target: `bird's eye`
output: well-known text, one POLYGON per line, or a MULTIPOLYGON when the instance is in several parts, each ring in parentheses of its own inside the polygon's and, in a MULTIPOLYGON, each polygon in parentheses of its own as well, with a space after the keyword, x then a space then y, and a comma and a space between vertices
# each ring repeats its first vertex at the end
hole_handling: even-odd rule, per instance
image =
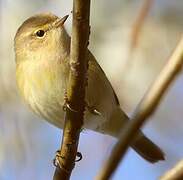
POLYGON ((35 33, 37 37, 43 37, 45 35, 45 31, 43 30, 37 30, 39 31, 35 31, 37 32, 35 33))

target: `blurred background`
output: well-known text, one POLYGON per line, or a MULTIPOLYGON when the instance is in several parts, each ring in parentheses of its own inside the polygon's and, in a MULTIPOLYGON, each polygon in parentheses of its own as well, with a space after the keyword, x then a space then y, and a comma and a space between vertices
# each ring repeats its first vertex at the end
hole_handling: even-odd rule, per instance
MULTIPOLYGON (((91 11, 91 32, 89 49, 91 50, 106 73, 112 84, 119 98, 121 106, 129 116, 133 111, 151 84, 155 79, 168 59, 179 40, 183 30, 183 1, 179 0, 117 0, 113 1, 109 0, 92 0, 91 11)), ((32 1, 24 0, 0 0, 0 65, 0 180, 19 180, 23 179, 32 180, 47 180, 52 179, 54 168, 52 164, 52 160, 56 151, 60 146, 60 142, 61 134, 60 130, 35 116, 23 103, 17 91, 15 80, 15 66, 13 44, 13 40, 17 29, 25 19, 36 13, 50 11, 60 16, 71 14, 72 6, 72 1, 57 0, 53 1, 49 0, 32 1)), ((143 129, 146 135, 150 138, 162 148, 166 155, 166 161, 155 164, 150 164, 142 159, 131 148, 128 152, 124 160, 120 165, 113 177, 113 180, 119 180, 123 179, 134 180, 153 180, 158 179, 161 175, 175 164, 178 160, 183 158, 183 108, 183 76, 182 72, 169 89, 162 101, 158 109, 148 122, 143 129)), ((116 141, 114 138, 87 130, 82 133, 79 146, 79 150, 83 155, 83 160, 77 163, 72 175, 72 180, 92 180, 103 165, 106 159, 110 154, 112 148, 116 141)), ((71 15, 66 24, 67 31, 71 32, 71 15)))

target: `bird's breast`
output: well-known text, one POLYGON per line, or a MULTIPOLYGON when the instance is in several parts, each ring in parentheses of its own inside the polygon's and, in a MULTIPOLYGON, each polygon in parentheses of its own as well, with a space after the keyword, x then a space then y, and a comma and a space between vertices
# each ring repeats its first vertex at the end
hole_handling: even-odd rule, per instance
POLYGON ((62 68, 60 64, 56 63, 53 62, 49 64, 39 63, 33 63, 26 61, 28 62, 23 62, 17 66, 16 73, 17 83, 21 94, 26 102, 31 108, 34 112, 40 116, 59 127, 62 127, 64 115, 62 107, 64 102, 64 95, 66 87, 66 80, 67 76, 62 70, 62 68))

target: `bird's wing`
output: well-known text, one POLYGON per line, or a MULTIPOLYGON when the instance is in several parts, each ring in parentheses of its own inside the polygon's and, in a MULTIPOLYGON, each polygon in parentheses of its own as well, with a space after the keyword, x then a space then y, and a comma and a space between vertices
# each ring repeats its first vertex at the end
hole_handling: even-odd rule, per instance
POLYGON ((100 66, 97 62, 94 56, 89 52, 89 59, 88 78, 87 97, 87 102, 90 107, 95 107, 98 111, 102 113, 108 111, 110 112, 111 111, 110 107, 113 106, 119 106, 119 102, 117 97, 113 89, 111 84, 106 76, 104 72, 100 66))

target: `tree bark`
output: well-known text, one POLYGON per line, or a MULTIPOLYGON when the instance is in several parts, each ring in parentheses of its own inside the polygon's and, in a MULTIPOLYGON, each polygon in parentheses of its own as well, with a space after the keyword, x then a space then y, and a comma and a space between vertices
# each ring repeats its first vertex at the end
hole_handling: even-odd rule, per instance
POLYGON ((80 132, 83 124, 84 113, 85 107, 85 87, 87 83, 87 79, 86 77, 88 65, 88 58, 86 58, 87 48, 89 40, 89 36, 90 28, 89 24, 90 8, 90 0, 73 0, 73 12, 72 10, 73 15, 72 32, 70 58, 70 67, 69 82, 67 91, 66 104, 65 126, 64 127, 62 142, 60 152, 58 157, 57 155, 58 165, 59 165, 56 169, 53 179, 56 180, 66 180, 70 179, 71 173, 74 167, 76 158, 80 132))

